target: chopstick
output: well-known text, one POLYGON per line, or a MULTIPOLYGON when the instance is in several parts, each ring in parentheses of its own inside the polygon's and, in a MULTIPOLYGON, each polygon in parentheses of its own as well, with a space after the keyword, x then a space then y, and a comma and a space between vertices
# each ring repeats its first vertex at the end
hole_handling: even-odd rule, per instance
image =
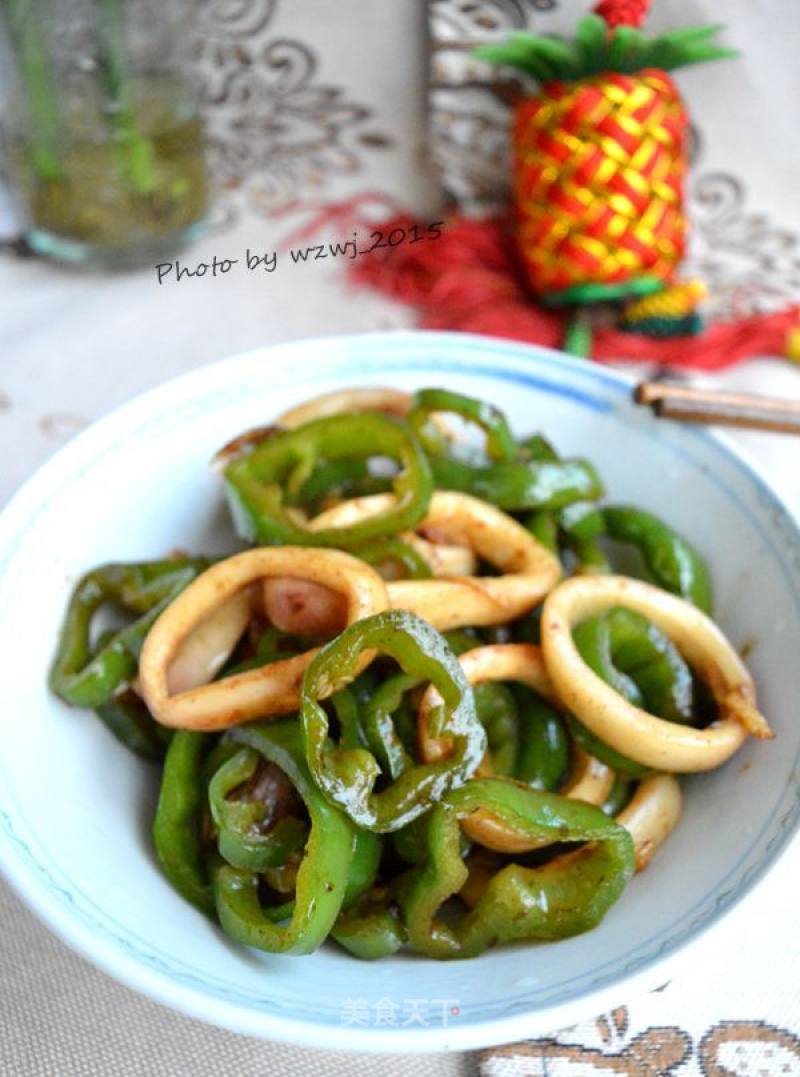
POLYGON ((633 395, 635 402, 650 407, 655 416, 696 423, 715 424, 800 435, 800 400, 785 400, 761 395, 690 388, 658 382, 642 382, 635 387, 633 395))

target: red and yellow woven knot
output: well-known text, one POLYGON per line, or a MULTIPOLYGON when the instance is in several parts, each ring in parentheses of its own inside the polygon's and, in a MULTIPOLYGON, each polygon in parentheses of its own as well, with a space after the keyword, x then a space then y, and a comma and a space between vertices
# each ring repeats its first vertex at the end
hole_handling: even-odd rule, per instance
POLYGON ((570 82, 551 82, 537 95, 520 103, 515 116, 515 188, 521 250, 529 282, 535 292, 553 302, 579 302, 649 292, 667 282, 684 253, 687 224, 683 209, 682 183, 686 169, 685 148, 688 117, 674 83, 664 71, 649 69, 632 75, 611 72, 570 82))

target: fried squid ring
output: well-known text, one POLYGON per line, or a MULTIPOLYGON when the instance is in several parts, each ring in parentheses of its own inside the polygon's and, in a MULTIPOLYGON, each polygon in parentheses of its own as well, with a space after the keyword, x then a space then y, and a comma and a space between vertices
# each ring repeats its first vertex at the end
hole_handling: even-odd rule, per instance
POLYGON ((250 622, 253 610, 254 593, 251 587, 235 594, 199 623, 183 641, 167 672, 167 683, 170 694, 176 694, 207 683, 215 677, 227 660, 250 622))
POLYGON ((676 779, 670 774, 657 774, 642 780, 630 802, 616 817, 616 821, 626 827, 634 841, 637 871, 643 870, 678 823, 682 808, 682 797, 680 787, 676 779))
POLYGON ((661 771, 686 772, 710 770, 722 764, 736 752, 749 733, 762 739, 773 736, 766 721, 757 710, 753 682, 736 651, 712 621, 689 602, 640 581, 620 576, 575 577, 559 584, 545 599, 541 622, 542 647, 546 665, 560 699, 598 738, 636 762, 661 771), (702 730, 660 719, 629 703, 588 668, 577 651, 572 636, 572 626, 620 605, 642 614, 670 637, 686 660, 707 683, 720 711, 720 719, 702 730))
POLYGON ((400 537, 401 541, 405 542, 420 555, 429 567, 433 577, 472 576, 477 570, 478 561, 474 551, 468 546, 433 541, 415 532, 405 532, 400 537))
MULTIPOLYGON (((433 494, 427 514, 418 526, 422 530, 431 529, 456 544, 470 547, 479 558, 500 569, 503 575, 486 577, 466 576, 428 580, 407 580, 390 582, 388 592, 392 607, 415 612, 441 631, 467 626, 490 626, 520 617, 535 607, 561 577, 561 566, 557 557, 543 546, 524 528, 509 516, 486 502, 461 493, 437 491, 433 494)), ((391 504, 392 495, 385 494, 353 499, 332 508, 314 518, 309 525, 310 530, 346 526, 386 511, 391 504)))
MULTIPOLYGON (((514 681, 525 685, 549 702, 559 705, 545 667, 540 648, 531 643, 489 645, 475 648, 461 655, 459 662, 468 681, 472 687, 482 683, 514 681)), ((462 830, 472 840, 489 849, 510 854, 526 852, 532 848, 530 841, 484 809, 478 809, 462 820, 462 830)), ((579 748, 573 774, 562 795, 597 805, 603 804, 613 783, 613 771, 579 748)), ((429 729, 430 710, 441 703, 437 690, 431 685, 423 697, 419 708, 417 733, 420 756, 425 761, 434 761, 446 755, 449 748, 446 740, 432 738, 429 729)), ((482 777, 491 776, 491 765, 486 756, 479 772, 482 777)))
MULTIPOLYGON (((202 731, 221 730, 248 720, 290 713, 299 707, 302 675, 318 648, 284 660, 173 694, 170 689, 170 669, 186 640, 215 612, 239 593, 268 578, 293 577, 325 586, 347 598, 347 625, 388 608, 388 601, 384 581, 370 566, 339 550, 291 547, 255 548, 217 563, 197 578, 159 617, 148 634, 141 653, 139 672, 142 694, 153 716, 162 724, 174 728, 202 731)), ((358 669, 367 665, 371 656, 366 654, 358 669)))
POLYGON ((403 418, 407 415, 411 407, 412 398, 410 394, 395 389, 375 387, 376 388, 353 388, 333 391, 318 396, 284 412, 276 421, 277 425, 286 429, 293 429, 315 419, 345 413, 368 411, 378 411, 403 418))
POLYGON ((568 782, 559 793, 569 799, 581 800, 599 807, 603 805, 610 794, 614 781, 614 773, 612 769, 579 746, 575 744, 571 776, 568 782))

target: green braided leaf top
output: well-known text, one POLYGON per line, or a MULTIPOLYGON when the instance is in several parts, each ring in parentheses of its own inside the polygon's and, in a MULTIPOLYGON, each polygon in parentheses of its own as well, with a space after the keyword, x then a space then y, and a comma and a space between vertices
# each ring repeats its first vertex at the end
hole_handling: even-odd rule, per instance
POLYGON ((666 32, 656 37, 648 37, 637 29, 625 26, 610 30, 601 16, 588 15, 580 21, 575 40, 516 31, 505 42, 480 46, 473 51, 473 56, 500 65, 513 67, 540 82, 555 81, 575 81, 592 75, 611 71, 631 74, 646 68, 655 68, 668 71, 691 64, 736 57, 738 51, 715 44, 713 39, 722 28, 718 25, 684 28, 666 32))

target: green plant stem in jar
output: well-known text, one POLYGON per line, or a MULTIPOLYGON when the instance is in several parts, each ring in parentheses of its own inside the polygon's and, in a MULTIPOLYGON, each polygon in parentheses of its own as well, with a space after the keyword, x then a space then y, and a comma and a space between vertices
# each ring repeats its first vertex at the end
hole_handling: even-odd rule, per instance
MULTIPOLYGON (((80 6, 91 13, 81 59, 62 55, 57 44, 58 25, 41 0, 6 0, 7 27, 17 69, 21 106, 8 143, 12 171, 28 211, 30 245, 39 252, 70 260, 119 264, 145 262, 188 237, 204 217, 208 200, 203 127, 177 64, 168 56, 147 64, 133 51, 131 23, 138 17, 136 8, 120 0, 94 0, 80 6)), ((159 48, 158 25, 135 40, 139 49, 143 37, 151 53, 159 48)))

